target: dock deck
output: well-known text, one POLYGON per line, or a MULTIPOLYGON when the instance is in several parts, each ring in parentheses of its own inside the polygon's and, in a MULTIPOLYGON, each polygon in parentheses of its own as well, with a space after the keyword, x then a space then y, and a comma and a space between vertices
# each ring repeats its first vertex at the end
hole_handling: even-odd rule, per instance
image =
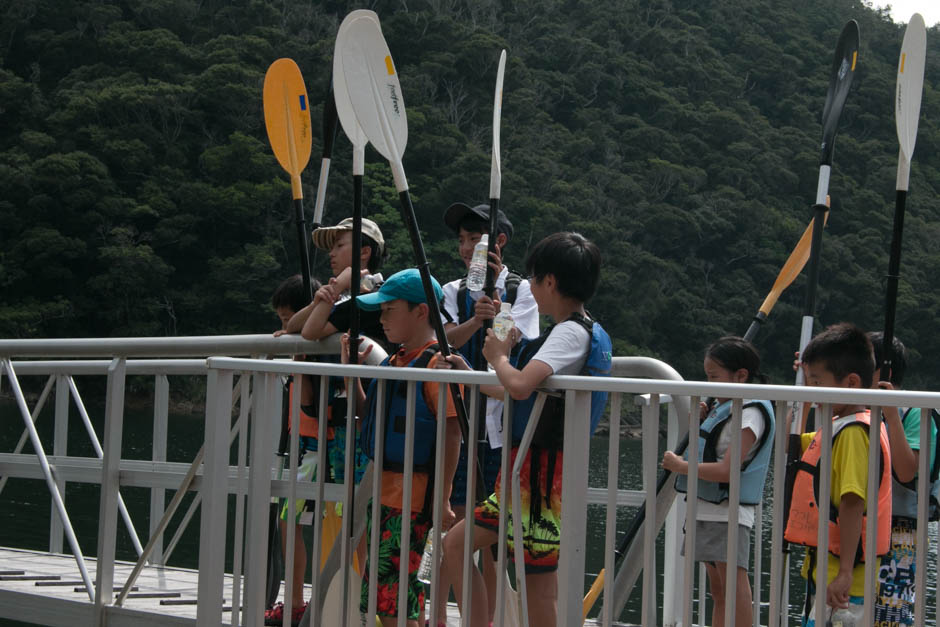
MULTIPOLYGON (((95 609, 87 594, 72 555, 0 547, 0 617, 55 627, 71 627, 93 623, 95 609)), ((142 572, 122 608, 110 606, 106 609, 109 627, 133 626, 138 627, 195 625, 198 597, 198 570, 148 565, 142 572)), ((119 561, 114 566, 115 587, 118 591, 133 567, 132 563, 119 561)), ((460 627, 460 618, 456 605, 448 604, 447 627, 460 627)), ((223 602, 224 619, 231 619, 231 598, 226 597, 223 602)), ((90 574, 94 577, 96 562, 93 558, 86 558, 90 574)), ((225 574, 225 587, 231 591, 232 575, 225 574)), ((597 625, 596 621, 588 619, 584 625, 597 625)), ((304 596, 309 596, 310 588, 307 584, 304 596)), ((618 627, 630 627, 621 623, 613 623, 618 627)), ((221 624, 231 625, 230 621, 221 624)))

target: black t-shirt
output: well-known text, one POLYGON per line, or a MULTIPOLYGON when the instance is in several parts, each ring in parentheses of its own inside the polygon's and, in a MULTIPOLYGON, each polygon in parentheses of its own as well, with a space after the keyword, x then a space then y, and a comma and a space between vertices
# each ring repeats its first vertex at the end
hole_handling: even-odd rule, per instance
MULTIPOLYGON (((360 334, 376 341, 390 354, 394 352, 394 347, 387 339, 380 321, 381 310, 368 311, 360 309, 360 334)), ((347 332, 349 328, 351 315, 352 299, 348 299, 334 306, 328 318, 328 322, 334 326, 340 332, 347 332)))

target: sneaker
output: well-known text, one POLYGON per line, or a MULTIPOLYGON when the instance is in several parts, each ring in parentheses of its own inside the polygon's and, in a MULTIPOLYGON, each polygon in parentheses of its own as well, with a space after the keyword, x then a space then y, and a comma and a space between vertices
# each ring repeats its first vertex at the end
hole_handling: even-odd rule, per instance
MULTIPOLYGON (((264 625, 269 626, 279 626, 283 625, 284 605, 282 602, 278 602, 271 608, 265 611, 264 616, 264 625)), ((307 602, 293 608, 292 610, 291 625, 298 625, 306 610, 307 602)))

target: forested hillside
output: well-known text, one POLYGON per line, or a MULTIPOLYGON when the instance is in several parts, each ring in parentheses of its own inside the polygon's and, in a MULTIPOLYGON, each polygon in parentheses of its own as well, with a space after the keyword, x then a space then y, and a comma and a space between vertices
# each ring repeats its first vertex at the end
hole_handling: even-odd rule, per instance
MULTIPOLYGON (((575 228, 598 242, 606 256, 601 289, 589 307, 614 335, 617 354, 650 354, 674 364, 685 377, 700 378, 702 347, 723 333, 743 333, 810 217, 818 167, 819 124, 835 42, 846 19, 858 19, 862 41, 857 75, 840 124, 831 189, 833 208, 824 240, 819 307, 821 324, 850 319, 869 329, 881 328, 898 150, 893 111, 893 92, 903 27, 857 0, 401 0, 372 2, 398 67, 409 124, 409 145, 403 158, 435 275, 444 281, 460 274, 454 241, 439 217, 452 201, 484 202, 488 193, 492 92, 499 50, 508 49, 503 118, 503 205, 517 228, 507 259, 520 268, 528 246, 552 231, 575 228)), ((264 131, 261 91, 265 69, 277 57, 293 57, 305 75, 314 119, 314 157, 304 176, 306 205, 312 211, 320 149, 320 117, 328 88, 335 32, 346 12, 364 5, 348 2, 177 0, 91 1, 19 0, 3 4, 0 37, 0 337, 29 337, 238 333, 273 330, 276 321, 267 303, 278 280, 299 270, 288 180, 270 151, 264 131)), ((930 29, 923 111, 912 170, 898 312, 898 334, 915 350, 909 386, 938 388, 940 340, 940 29, 930 29)), ((386 273, 408 266, 410 253, 388 167, 370 147, 365 184, 366 214, 383 226, 392 250, 386 273)), ((786 292, 758 339, 768 369, 784 382, 798 338, 803 279, 786 292)), ((332 224, 351 212, 350 144, 338 140, 324 219, 332 224)), ((314 275, 329 272, 322 253, 314 275)))

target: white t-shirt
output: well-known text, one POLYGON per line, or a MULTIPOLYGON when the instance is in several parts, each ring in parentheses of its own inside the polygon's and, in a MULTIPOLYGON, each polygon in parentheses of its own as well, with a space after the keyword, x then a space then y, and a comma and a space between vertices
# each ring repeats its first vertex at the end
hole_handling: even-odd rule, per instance
MULTIPOLYGON (((539 319, 537 305, 532 294, 527 280, 521 280, 516 291, 516 297, 511 310, 515 326, 519 329, 524 337, 533 338, 539 336, 539 319)), ((488 438, 491 448, 498 448, 502 446, 502 419, 503 403, 499 399, 487 398, 486 422, 488 438)), ((445 324, 452 321, 459 324, 459 312, 457 300, 461 278, 447 283, 443 286, 444 310, 451 317, 450 321, 442 312, 442 320, 445 324)), ((505 289, 505 284, 509 271, 504 265, 495 282, 496 291, 501 294, 505 289)), ((470 298, 475 302, 483 295, 482 291, 469 291, 470 298)))
POLYGON ((590 333, 579 323, 571 320, 567 320, 556 325, 543 344, 532 358, 547 364, 555 375, 578 375, 586 362, 590 346, 590 333))
MULTIPOLYGON (((755 434, 755 442, 745 459, 750 460, 757 454, 765 425, 763 414, 758 407, 745 407, 742 412, 742 419, 741 430, 749 429, 755 434)), ((698 498, 696 516, 698 521, 721 522, 729 523, 729 506, 728 501, 716 504, 698 498)), ((730 417, 719 436, 716 446, 717 461, 723 460, 730 447, 731 431, 730 427, 731 423, 730 417)), ((739 510, 739 524, 749 527, 753 527, 755 518, 755 505, 740 505, 739 510)))

